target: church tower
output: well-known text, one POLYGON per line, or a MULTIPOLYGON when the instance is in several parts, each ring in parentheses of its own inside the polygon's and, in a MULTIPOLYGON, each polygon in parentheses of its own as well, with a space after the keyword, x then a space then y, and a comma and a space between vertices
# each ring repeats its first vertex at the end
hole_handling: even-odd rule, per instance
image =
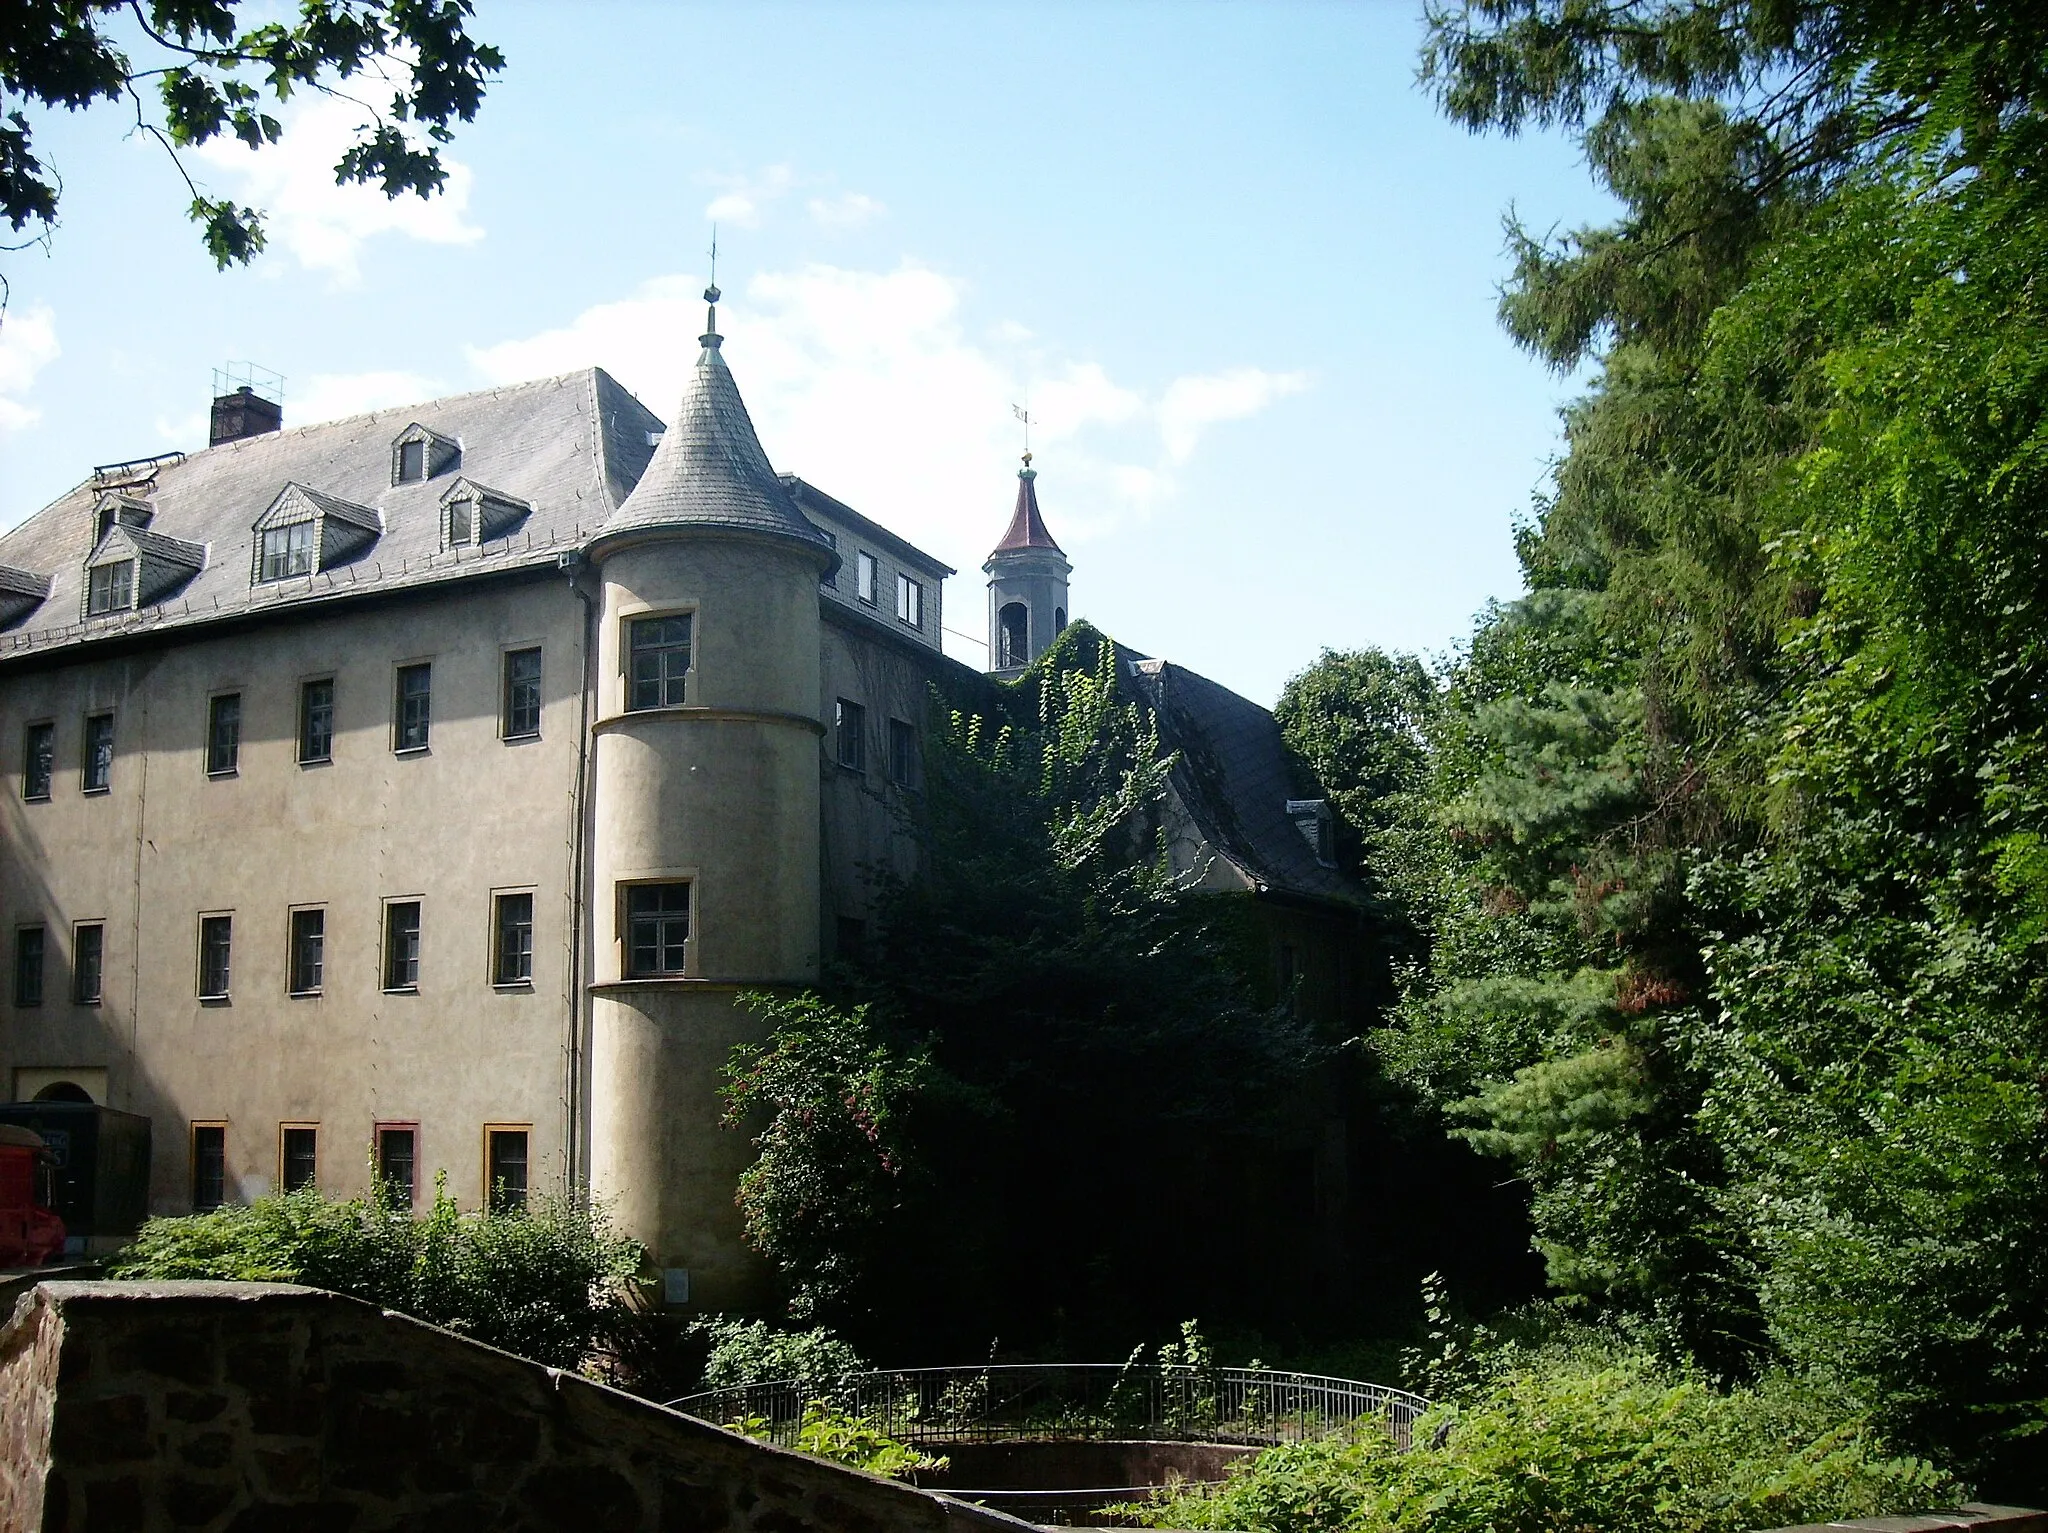
POLYGON ((1013 677, 1041 655, 1067 624, 1069 563, 1043 523, 1035 491, 1035 475, 1028 450, 1023 456, 1015 510, 1008 529, 983 566, 988 577, 990 669, 997 676, 1013 677))
POLYGON ((584 550, 600 585, 590 841, 589 1123, 591 1183, 664 1270, 667 1299, 719 1308, 745 1302, 755 1264, 743 1247, 731 1190, 749 1155, 743 1137, 720 1130, 719 1074, 735 1043, 758 1035, 759 1024, 736 999, 743 987, 814 984, 820 959, 820 579, 839 565, 830 543, 805 518, 767 460, 723 355, 713 306, 692 376, 676 414, 636 487, 606 519, 584 550))

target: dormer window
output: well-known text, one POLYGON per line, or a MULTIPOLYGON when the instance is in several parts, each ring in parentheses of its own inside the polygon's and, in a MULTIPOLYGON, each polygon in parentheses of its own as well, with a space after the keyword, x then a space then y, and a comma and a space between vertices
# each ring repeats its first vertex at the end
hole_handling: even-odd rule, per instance
POLYGON ((115 526, 124 526, 137 529, 146 529, 153 518, 153 512, 146 502, 132 496, 120 494, 106 494, 100 501, 97 508, 93 546, 97 547, 115 526))
POLYGON ((382 533, 382 519, 376 511, 294 482, 288 484, 254 525, 255 545, 252 563, 252 583, 259 584, 307 576, 348 563, 366 552, 382 533))
POLYGON ((475 546, 508 536, 532 511, 531 503, 461 477, 443 494, 445 546, 452 548, 475 546))
POLYGON ((186 585, 206 565, 206 546, 168 537, 116 520, 85 562, 84 616, 88 618, 130 611, 164 600, 186 585))
POLYGON ((459 464, 461 450, 459 443, 418 423, 412 423, 393 442, 392 483, 396 485, 421 482, 436 477, 459 464))
POLYGON ((1313 851, 1318 863, 1325 867, 1336 867, 1334 820, 1326 800, 1287 800, 1286 812, 1313 851))
POLYGON ((89 569, 87 615, 98 615, 134 609, 135 604, 135 582, 136 560, 126 559, 89 569))
POLYGON ((0 629, 10 627, 28 617, 49 596, 50 584, 47 578, 25 570, 0 565, 0 629))
POLYGON ((308 520, 288 525, 266 529, 261 534, 259 581, 271 581, 310 574, 314 567, 314 548, 315 522, 308 520))

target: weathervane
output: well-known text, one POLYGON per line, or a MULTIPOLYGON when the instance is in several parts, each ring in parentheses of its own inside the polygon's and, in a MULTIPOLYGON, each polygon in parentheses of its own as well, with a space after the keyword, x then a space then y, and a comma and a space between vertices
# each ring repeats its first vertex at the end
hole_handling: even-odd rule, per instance
POLYGON ((1028 468, 1032 459, 1032 453, 1030 447, 1030 429, 1034 422, 1026 406, 1012 404, 1013 415, 1024 425, 1024 442, 1023 463, 1028 468))
POLYGON ((722 294, 716 284, 716 268, 717 252, 716 227, 715 222, 712 226, 711 242, 709 251, 710 267, 710 280, 703 295, 707 305, 706 336, 702 338, 708 345, 717 337, 716 306, 722 294))

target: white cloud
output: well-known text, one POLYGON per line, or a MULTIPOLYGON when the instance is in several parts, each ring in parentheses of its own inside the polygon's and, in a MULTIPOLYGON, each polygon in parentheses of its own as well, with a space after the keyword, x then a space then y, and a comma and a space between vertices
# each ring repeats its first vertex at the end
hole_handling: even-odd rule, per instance
POLYGON ((38 372, 60 355, 53 311, 44 303, 31 308, 11 311, 0 318, 0 430, 14 430, 32 426, 40 417, 40 410, 24 401, 38 372))
POLYGON ((785 196, 795 184, 795 175, 790 165, 769 166, 757 176, 733 175, 711 175, 704 178, 709 184, 726 188, 706 206, 704 217, 714 223, 734 224, 747 228, 758 227, 764 206, 785 196))
POLYGON ((858 192, 848 192, 832 198, 819 197, 808 200, 807 208, 814 222, 826 229, 839 230, 857 228, 870 222, 886 213, 886 207, 878 200, 858 192))
MULTIPOLYGON (((1117 381, 1099 363, 1058 359, 1041 338, 1026 365, 1015 348, 972 340, 963 318, 966 285, 942 273, 907 264, 883 273, 819 265, 758 275, 727 297, 719 313, 725 347, 771 461, 816 483, 962 570, 974 571, 1009 517, 1022 430, 1010 408, 1029 399, 1042 505, 1056 534, 1070 549, 1126 520, 1145 517, 1173 500, 1176 470, 1188 462, 1207 427, 1247 417, 1306 385, 1303 375, 1244 368, 1181 377, 1154 391, 1117 381)), ((591 307, 560 328, 469 352, 484 382, 512 382, 596 364, 605 367, 663 418, 671 416, 695 357, 703 318, 700 276, 655 278, 624 299, 591 307)), ((981 622, 971 613, 948 624, 976 632, 981 622)))
POLYGON ((255 152, 235 141, 215 139, 197 152, 210 169, 236 179, 233 196, 265 211, 271 246, 286 250, 307 269, 328 273, 337 284, 350 285, 359 278, 358 257, 364 242, 382 234, 396 234, 434 244, 467 244, 483 238, 484 231, 466 218, 473 175, 468 166, 443 154, 447 178, 439 194, 424 200, 408 192, 393 200, 371 185, 336 185, 333 168, 367 114, 360 106, 334 98, 320 96, 287 113, 282 140, 255 152))
POLYGON ((343 374, 313 374, 304 387, 286 395, 286 417, 288 426, 308 425, 394 406, 427 401, 447 391, 444 383, 409 371, 393 370, 343 374))
POLYGON ((1247 367, 1214 374, 1187 376, 1176 380, 1166 389, 1157 410, 1160 433, 1169 463, 1182 465, 1192 457, 1202 432, 1210 425, 1248 418, 1279 398, 1304 390, 1309 382, 1302 373, 1275 373, 1247 367))

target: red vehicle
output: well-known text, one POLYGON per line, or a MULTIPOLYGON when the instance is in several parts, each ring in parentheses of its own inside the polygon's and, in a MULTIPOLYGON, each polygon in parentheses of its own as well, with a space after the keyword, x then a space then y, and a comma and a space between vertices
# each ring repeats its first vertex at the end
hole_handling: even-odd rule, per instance
POLYGON ((39 1133, 11 1124, 0 1124, 0 1268, 42 1265, 64 1250, 66 1234, 63 1221, 53 1208, 55 1197, 55 1162, 39 1133))

